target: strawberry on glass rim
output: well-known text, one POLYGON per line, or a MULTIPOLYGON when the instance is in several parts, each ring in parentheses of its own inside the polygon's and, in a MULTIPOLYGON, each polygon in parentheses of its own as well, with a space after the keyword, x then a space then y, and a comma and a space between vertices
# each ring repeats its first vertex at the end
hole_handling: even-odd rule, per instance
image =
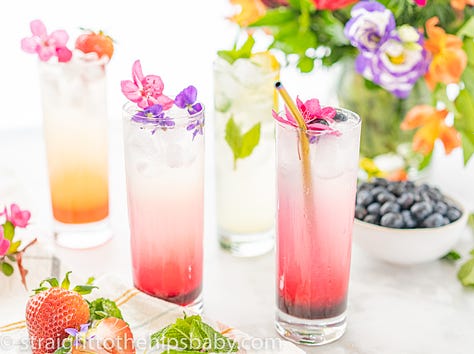
POLYGON ((105 55, 110 59, 112 58, 114 51, 113 39, 102 31, 96 32, 88 30, 88 32, 80 35, 76 40, 75 44, 75 48, 85 53, 96 53, 100 59, 105 55))

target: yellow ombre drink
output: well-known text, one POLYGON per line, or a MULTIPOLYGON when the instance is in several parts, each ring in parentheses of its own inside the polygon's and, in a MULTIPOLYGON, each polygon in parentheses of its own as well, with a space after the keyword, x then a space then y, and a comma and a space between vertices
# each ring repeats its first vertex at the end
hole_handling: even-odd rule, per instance
POLYGON ((55 231, 58 242, 63 245, 75 248, 89 247, 104 242, 111 234, 103 233, 105 225, 101 224, 109 216, 108 187, 108 140, 106 98, 106 78, 104 61, 86 61, 74 59, 66 63, 56 63, 40 62, 39 67, 42 98, 44 129, 53 216, 55 220, 55 231), (81 231, 87 231, 81 236, 81 231))

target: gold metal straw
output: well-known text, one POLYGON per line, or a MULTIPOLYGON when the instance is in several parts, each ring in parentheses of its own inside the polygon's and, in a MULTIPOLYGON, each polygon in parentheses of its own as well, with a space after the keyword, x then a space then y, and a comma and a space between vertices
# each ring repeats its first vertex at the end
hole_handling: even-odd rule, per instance
POLYGON ((304 119, 297 107, 284 87, 280 81, 275 83, 275 87, 284 101, 287 106, 295 119, 300 129, 299 138, 303 171, 303 177, 304 189, 305 195, 311 196, 311 175, 309 153, 309 140, 307 134, 307 127, 305 123, 304 119))

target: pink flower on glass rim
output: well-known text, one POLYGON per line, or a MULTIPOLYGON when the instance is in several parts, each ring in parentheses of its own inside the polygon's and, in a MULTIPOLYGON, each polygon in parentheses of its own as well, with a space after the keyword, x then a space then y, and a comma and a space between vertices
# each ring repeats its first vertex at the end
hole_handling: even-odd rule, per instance
POLYGON ((4 239, 3 227, 0 227, 0 257, 5 255, 7 253, 10 246, 10 241, 5 238, 4 239))
POLYGON ((22 228, 26 227, 31 216, 31 213, 27 210, 21 210, 19 206, 16 204, 11 204, 10 209, 10 214, 9 214, 7 209, 5 206, 4 213, 1 215, 5 215, 7 220, 11 222, 15 227, 19 227, 22 228))
MULTIPOLYGON (((332 107, 321 107, 318 99, 310 99, 303 103, 297 96, 296 104, 304 119, 308 131, 326 131, 332 134, 338 135, 341 133, 328 125, 334 122, 334 118, 336 115, 336 110, 332 107)), ((288 108, 285 105, 285 117, 279 115, 273 109, 272 113, 274 118, 281 123, 288 124, 295 127, 298 127, 297 121, 293 116, 288 108)))
POLYGON ((160 76, 154 75, 150 75, 144 76, 143 74, 141 65, 139 60, 136 60, 133 65, 132 70, 132 75, 133 81, 127 80, 121 81, 121 89, 123 94, 131 101, 137 104, 140 108, 146 108, 156 104, 162 105, 163 110, 169 109, 174 103, 172 99, 163 94, 164 85, 160 76))
POLYGON ((52 56, 57 56, 59 62, 66 62, 70 60, 72 56, 72 52, 66 47, 67 42, 69 38, 68 34, 63 30, 57 30, 48 35, 46 28, 41 20, 33 20, 30 24, 30 28, 32 33, 32 37, 23 38, 21 41, 21 49, 28 53, 37 53, 40 60, 43 61, 48 61, 52 56))

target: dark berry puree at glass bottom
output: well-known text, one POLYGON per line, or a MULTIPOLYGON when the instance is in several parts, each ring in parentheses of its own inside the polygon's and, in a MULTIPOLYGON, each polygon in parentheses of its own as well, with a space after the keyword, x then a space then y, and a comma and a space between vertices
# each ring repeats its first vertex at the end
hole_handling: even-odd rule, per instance
POLYGON ((202 267, 195 267, 198 264, 180 267, 177 263, 173 264, 171 262, 163 266, 160 270, 141 267, 134 267, 134 284, 137 289, 152 296, 180 305, 185 306, 190 304, 197 299, 201 292, 202 288, 202 267))

